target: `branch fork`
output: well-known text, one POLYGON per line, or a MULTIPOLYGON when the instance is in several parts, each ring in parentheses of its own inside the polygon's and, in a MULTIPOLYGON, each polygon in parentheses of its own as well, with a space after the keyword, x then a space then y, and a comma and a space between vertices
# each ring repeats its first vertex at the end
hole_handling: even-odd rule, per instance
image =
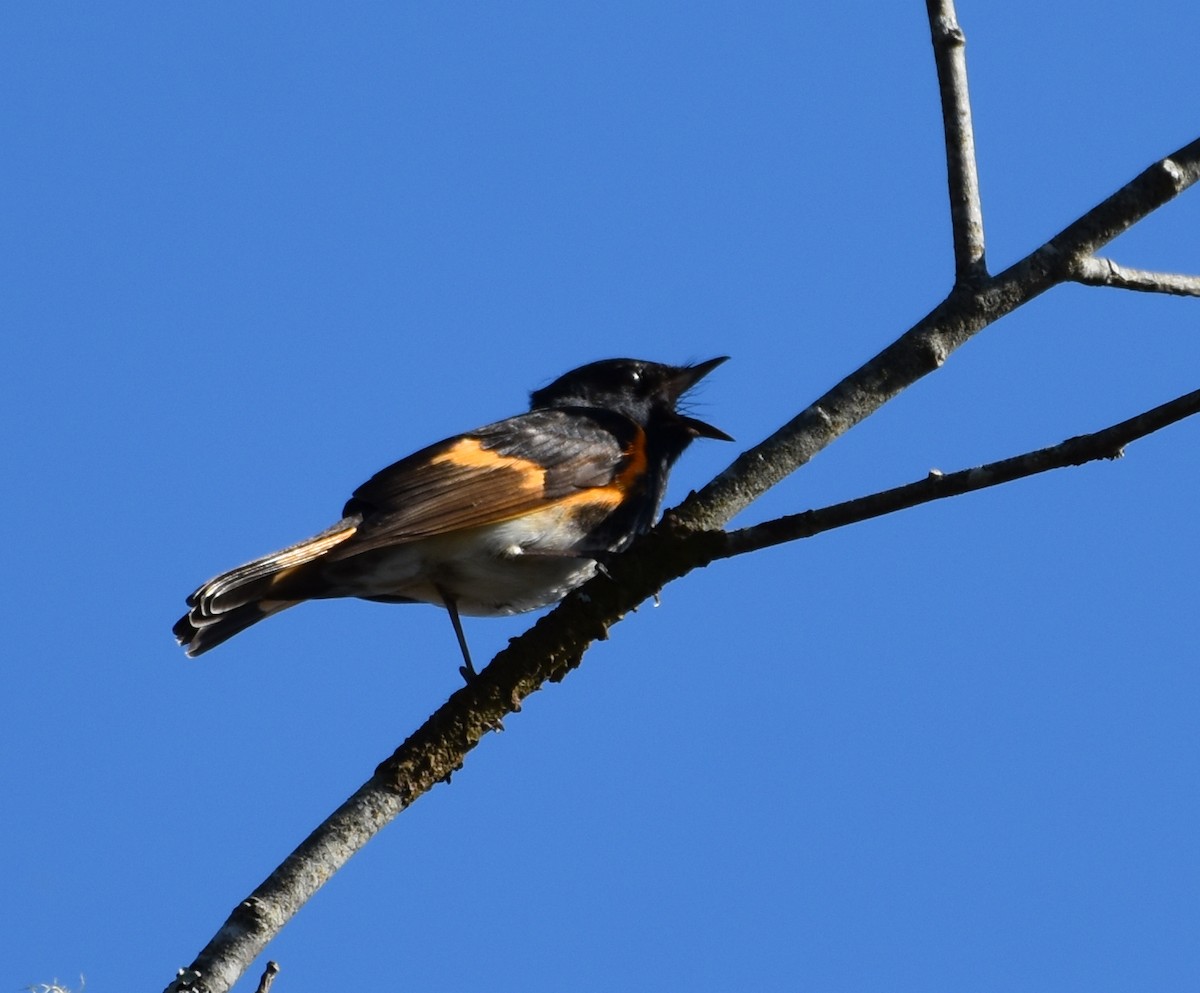
POLYGON ((557 681, 578 665, 589 643, 672 580, 709 563, 909 507, 1093 459, 1118 457, 1127 443, 1200 411, 1200 390, 1095 433, 988 465, 947 474, 936 470, 906 486, 734 531, 723 530, 736 514, 894 396, 940 366, 953 351, 991 323, 1054 286, 1065 282, 1200 297, 1200 276, 1150 272, 1127 268, 1094 254, 1108 242, 1200 179, 1200 139, 1159 161, 1016 264, 993 277, 987 272, 982 211, 967 82, 965 40, 951 0, 926 0, 943 111, 955 276, 952 293, 903 335, 665 516, 662 523, 503 650, 469 685, 457 691, 235 911, 194 962, 167 987, 168 993, 225 993, 284 924, 348 858, 411 803, 462 766, 467 753, 547 681, 557 681))

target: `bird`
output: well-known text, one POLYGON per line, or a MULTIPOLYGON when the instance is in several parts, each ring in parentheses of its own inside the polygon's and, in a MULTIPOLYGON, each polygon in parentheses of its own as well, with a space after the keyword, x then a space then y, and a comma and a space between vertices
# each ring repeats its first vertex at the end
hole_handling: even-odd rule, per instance
POLYGON ((204 583, 187 598, 188 611, 172 629, 189 658, 199 656, 256 623, 304 601, 348 597, 387 603, 429 603, 447 609, 464 662, 459 671, 469 683, 476 675, 460 616, 506 616, 552 605, 603 569, 605 558, 621 551, 656 522, 672 466, 696 437, 732 441, 727 433, 678 409, 682 398, 728 355, 679 366, 626 358, 599 360, 572 370, 530 394, 530 411, 437 442, 381 470, 354 491, 336 523, 312 537, 229 570, 204 583))

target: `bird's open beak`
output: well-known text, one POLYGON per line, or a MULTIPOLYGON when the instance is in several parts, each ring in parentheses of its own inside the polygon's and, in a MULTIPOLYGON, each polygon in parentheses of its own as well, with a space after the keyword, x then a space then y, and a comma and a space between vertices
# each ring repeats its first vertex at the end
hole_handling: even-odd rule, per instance
MULTIPOLYGON (((676 397, 682 396, 710 372, 718 366, 728 360, 729 356, 721 356, 697 364, 681 368, 673 383, 676 390, 676 397)), ((680 414, 680 419, 695 436, 728 441, 734 440, 730 435, 712 425, 695 418, 680 414)))

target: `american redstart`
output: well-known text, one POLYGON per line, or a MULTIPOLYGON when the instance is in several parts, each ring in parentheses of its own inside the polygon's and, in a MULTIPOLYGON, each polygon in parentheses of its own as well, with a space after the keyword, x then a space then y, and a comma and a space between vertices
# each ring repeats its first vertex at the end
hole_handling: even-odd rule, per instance
POLYGON ((212 578, 188 597, 189 611, 172 629, 189 656, 198 656, 259 621, 305 600, 352 596, 387 603, 429 602, 447 608, 463 655, 465 678, 474 673, 459 615, 508 615, 553 604, 594 575, 600 558, 622 550, 655 522, 671 467, 695 437, 733 440, 725 432, 675 409, 681 397, 727 356, 693 365, 674 366, 629 359, 602 360, 577 368, 531 394, 530 411, 433 444, 382 470, 355 491, 338 523, 313 537, 212 578))

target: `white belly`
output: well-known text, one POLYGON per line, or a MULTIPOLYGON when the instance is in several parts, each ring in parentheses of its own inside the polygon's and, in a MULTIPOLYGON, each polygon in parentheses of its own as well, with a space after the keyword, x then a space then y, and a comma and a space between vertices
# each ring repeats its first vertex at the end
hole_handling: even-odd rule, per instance
POLYGON ((596 573, 596 561, 573 551, 581 536, 565 533, 559 520, 549 512, 477 529, 432 537, 349 557, 330 566, 326 573, 338 590, 335 595, 404 600, 443 604, 445 595, 455 600, 461 614, 479 616, 514 614, 553 604, 596 573), (564 547, 564 537, 574 539, 564 547))

